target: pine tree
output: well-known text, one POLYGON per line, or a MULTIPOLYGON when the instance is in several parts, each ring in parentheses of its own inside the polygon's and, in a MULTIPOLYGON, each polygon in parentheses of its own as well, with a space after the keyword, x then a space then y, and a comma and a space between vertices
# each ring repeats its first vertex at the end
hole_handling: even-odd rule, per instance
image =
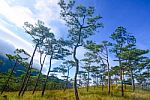
POLYGON ((43 84, 42 95, 43 97, 46 87, 46 86, 50 72, 51 72, 52 62, 53 59, 58 60, 63 60, 64 58, 65 57, 69 55, 70 55, 70 51, 64 47, 66 46, 64 45, 68 45, 68 43, 64 40, 62 39, 56 40, 54 35, 52 35, 48 37, 45 44, 46 50, 46 54, 49 55, 49 68, 47 73, 46 78, 43 84))
POLYGON ((15 55, 7 54, 6 55, 10 61, 12 69, 11 69, 7 80, 6 80, 1 92, 2 95, 7 86, 14 72, 16 67, 17 67, 18 64, 20 64, 26 60, 28 60, 28 59, 30 56, 27 52, 22 49, 17 49, 14 51, 15 55), (21 55, 24 55, 26 57, 21 57, 21 55))
POLYGON ((38 85, 39 80, 42 73, 42 71, 47 55, 47 54, 45 54, 44 50, 45 48, 43 48, 42 44, 41 47, 40 46, 38 47, 39 49, 38 51, 39 51, 40 54, 40 66, 41 68, 40 68, 40 71, 37 78, 36 81, 32 94, 34 94, 35 91, 35 92, 38 85), (42 60, 42 57, 43 57, 43 60, 42 60), (44 56, 44 57, 43 57, 44 56))
POLYGON ((126 31, 127 30, 123 27, 119 27, 114 31, 116 32, 112 33, 110 38, 116 42, 114 44, 113 42, 113 47, 112 51, 118 59, 119 60, 115 60, 119 62, 120 72, 121 87, 121 95, 124 96, 123 80, 123 69, 122 60, 120 56, 119 55, 123 52, 122 48, 126 45, 126 42, 128 34, 126 31))
POLYGON ((70 0, 68 4, 66 4, 64 0, 60 0, 59 4, 61 8, 61 13, 60 13, 63 20, 66 22, 69 29, 69 37, 71 44, 72 42, 73 50, 73 57, 76 64, 76 68, 74 80, 74 91, 76 99, 77 100, 79 100, 78 92, 77 87, 77 76, 79 72, 79 61, 76 56, 77 52, 77 48, 81 46, 83 46, 84 42, 85 38, 86 39, 95 32, 97 28, 102 27, 102 23, 99 23, 99 19, 101 19, 101 17, 99 16, 94 16, 94 7, 89 7, 87 8, 81 5, 77 6, 74 9, 75 3, 75 1, 74 0, 70 0))
POLYGON ((23 82, 18 95, 20 96, 21 95, 23 96, 27 88, 30 77, 32 67, 33 63, 33 61, 36 51, 38 47, 38 46, 43 45, 44 42, 47 36, 49 36, 50 32, 51 33, 49 28, 44 26, 44 23, 43 22, 38 20, 38 22, 34 25, 31 24, 27 22, 24 23, 24 26, 25 32, 31 36, 35 45, 33 53, 30 60, 29 65, 27 68, 27 71, 25 76, 23 80, 23 82))

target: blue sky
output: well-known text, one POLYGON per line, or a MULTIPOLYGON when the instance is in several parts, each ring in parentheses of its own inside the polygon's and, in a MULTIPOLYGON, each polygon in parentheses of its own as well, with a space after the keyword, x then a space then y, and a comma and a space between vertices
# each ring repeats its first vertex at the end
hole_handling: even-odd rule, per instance
MULTIPOLYGON (((25 33, 22 27, 24 22, 27 21, 31 23, 34 23, 39 19, 45 22, 46 26, 49 26, 55 34, 57 38, 62 37, 64 37, 67 33, 66 28, 63 21, 60 18, 59 13, 60 9, 57 3, 60 0, 5 0, 0 0, 0 52, 7 53, 11 53, 14 49, 15 48, 22 48, 24 49, 31 54, 33 50, 33 45, 31 39, 31 37, 25 33)), ((137 40, 137 47, 141 48, 142 49, 150 49, 150 12, 150 1, 148 0, 76 0, 78 5, 79 4, 81 3, 87 6, 95 6, 96 10, 96 14, 100 14, 103 17, 101 21, 104 23, 104 28, 100 28, 96 35, 92 36, 90 39, 95 40, 93 41, 99 42, 103 40, 110 40, 109 37, 112 32, 119 26, 123 26, 123 27, 127 28, 127 31, 132 33, 136 36, 137 40)), ((79 51, 83 51, 78 53, 78 57, 83 57, 83 52, 86 51, 82 48, 79 48, 79 51)), ((38 61, 38 54, 36 54, 35 61, 36 64, 38 61)), ((48 69, 45 65, 43 73, 44 72, 48 69)), ((56 60, 52 63, 57 66, 57 64, 56 60)), ((111 65, 115 64, 116 63, 111 60, 111 65)), ((111 55, 110 59, 113 58, 111 55)))
MULTIPOLYGON (((148 41, 150 37, 150 12, 149 14, 150 8, 150 1, 148 0, 88 0, 91 1, 86 4, 88 5, 93 4, 96 8, 98 14, 99 14, 103 17, 102 21, 104 24, 104 28, 99 30, 101 31, 93 38, 96 40, 101 40, 106 39, 110 40, 109 37, 112 32, 119 26, 123 26, 123 27, 127 28, 127 31, 133 33, 133 35, 135 35, 137 39, 137 46, 144 49, 150 49, 150 45, 149 47, 150 41, 148 41)), ((86 0, 82 0, 84 1, 86 0)))

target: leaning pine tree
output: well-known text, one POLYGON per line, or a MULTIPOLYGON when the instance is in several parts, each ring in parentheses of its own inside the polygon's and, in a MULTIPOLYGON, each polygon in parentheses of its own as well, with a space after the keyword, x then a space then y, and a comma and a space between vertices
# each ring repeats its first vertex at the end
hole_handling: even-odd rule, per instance
POLYGON ((77 100, 79 100, 78 92, 77 87, 77 77, 79 70, 79 61, 76 56, 77 52, 77 48, 81 46, 83 46, 84 42, 89 36, 93 35, 97 28, 104 26, 99 21, 99 19, 103 18, 99 16, 94 16, 94 7, 88 7, 88 8, 82 5, 76 6, 75 8, 75 2, 74 0, 70 0, 69 3, 65 3, 65 1, 64 0, 60 0, 59 4, 61 8, 61 13, 60 13, 62 18, 66 23, 69 29, 69 34, 70 42, 72 42, 73 50, 73 58, 75 62, 76 68, 74 79, 74 91, 76 99, 77 100))
POLYGON ((40 57, 39 61, 40 59, 39 63, 40 61, 40 70, 38 75, 36 81, 32 94, 34 94, 38 85, 38 83, 42 74, 42 70, 45 63, 45 62, 47 55, 46 53, 45 55, 45 51, 43 50, 45 50, 45 46, 42 45, 38 47, 38 51, 40 55, 39 59, 40 57), (43 59, 42 60, 42 58, 43 58, 43 59))
POLYGON ((13 75, 15 70, 18 65, 18 64, 22 64, 26 59, 27 61, 30 56, 27 52, 22 49, 17 49, 14 51, 15 55, 7 54, 6 55, 10 61, 11 62, 11 66, 12 68, 9 74, 8 78, 5 82, 4 87, 3 85, 1 93, 2 95, 4 91, 7 87, 7 84, 8 86, 10 79, 11 81, 12 75, 13 75), (21 57, 22 54, 24 57, 21 57))
POLYGON ((47 56, 48 54, 49 58, 49 68, 47 73, 46 78, 43 83, 42 96, 43 96, 45 91, 48 79, 49 76, 51 71, 52 65, 52 61, 53 59, 58 60, 64 60, 64 57, 69 56, 67 55, 71 55, 70 54, 69 50, 64 47, 68 44, 65 40, 62 39, 56 40, 54 35, 52 32, 46 39, 45 45, 44 45, 46 49, 45 50, 47 56))
POLYGON ((35 55, 37 49, 41 44, 42 46, 46 38, 49 34, 50 33, 50 29, 47 27, 45 27, 43 22, 42 21, 38 21, 35 25, 33 25, 27 22, 24 23, 24 26, 25 32, 31 36, 35 45, 33 53, 30 60, 29 65, 27 68, 27 71, 25 76, 23 80, 23 83, 22 84, 18 95, 20 96, 21 95, 23 96, 27 88, 30 77, 32 67, 33 63, 33 59, 35 55))

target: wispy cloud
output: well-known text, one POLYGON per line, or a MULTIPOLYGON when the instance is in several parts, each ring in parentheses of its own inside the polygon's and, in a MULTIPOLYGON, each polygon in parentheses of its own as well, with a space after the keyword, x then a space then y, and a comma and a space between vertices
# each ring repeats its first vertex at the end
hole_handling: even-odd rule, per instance
MULTIPOLYGON (((7 32, 16 38, 17 34, 16 30, 11 29, 4 25, 3 24, 3 23, 11 25, 14 29, 18 28, 22 28, 23 24, 27 21, 33 24, 34 23, 39 19, 45 22, 45 24, 51 28, 51 32, 52 31, 55 33, 56 37, 60 37, 60 33, 59 26, 55 26, 54 24, 59 23, 62 23, 62 21, 59 17, 59 13, 60 9, 58 5, 57 4, 59 0, 38 0, 33 3, 31 7, 31 4, 30 7, 27 5, 25 6, 18 3, 11 2, 8 0, 1 0, 0 3, 0 20, 3 20, 3 22, 0 27, 1 27, 0 29, 7 32)), ((24 37, 23 39, 18 38, 20 37, 18 35, 17 39, 21 40, 25 42, 25 44, 28 42, 24 41, 24 37)), ((24 3, 27 3, 27 1, 23 0, 24 3)), ((61 24, 57 24, 59 25, 61 24)))
POLYGON ((8 4, 7 0, 1 0, 0 3, 0 15, 6 18, 6 19, 14 24, 19 27, 22 27, 25 21, 29 21, 33 23, 34 23, 34 21, 33 16, 34 16, 32 12, 29 8, 22 6, 16 5, 8 4))
MULTIPOLYGON (((27 21, 33 24, 39 19, 43 21, 44 21, 45 25, 50 27, 56 36, 57 37, 64 35, 64 29, 62 29, 64 25, 64 22, 61 20, 60 15, 60 9, 57 3, 58 3, 59 0, 34 0, 36 1, 32 4, 28 4, 28 1, 26 0, 22 0, 23 4, 19 2, 7 0, 0 0, 0 21, 3 23, 0 23, 0 29, 3 33, 0 32, 0 38, 6 38, 7 41, 5 43, 9 41, 15 48, 20 48, 24 49, 31 55, 33 51, 33 43, 30 41, 26 41, 29 40, 27 36, 23 36, 26 34, 24 33, 22 33, 15 29, 17 28, 23 32, 23 28, 22 27, 24 23, 25 22, 27 21), (63 33, 60 33, 61 32, 63 33)), ((77 49, 77 58, 82 59, 84 58, 84 52, 86 52, 87 51, 83 48, 81 47, 77 49)), ((39 53, 36 52, 36 54, 34 60, 34 68, 35 66, 38 70, 39 68, 39 53)), ((43 73, 45 73, 45 75, 48 69, 49 59, 49 58, 46 59, 46 63, 44 66, 43 73)), ((54 66, 59 64, 61 63, 53 59, 52 63, 54 66)), ((72 55, 70 58, 72 59, 72 55)))
POLYGON ((0 48, 0 54, 4 55, 7 54, 13 54, 13 53, 15 49, 15 48, 10 41, 5 40, 1 39, 0 38, 1 43, 0 41, 0 46, 1 50, 0 48), (9 48, 8 49, 8 47, 9 47, 9 48))
MULTIPOLYGON (((23 44, 28 46, 31 47, 32 45, 32 44, 26 41, 22 38, 18 36, 10 30, 5 27, 4 26, 0 24, 0 30, 4 31, 5 33, 6 31, 6 35, 7 34, 14 38, 14 40, 18 40, 20 43, 21 41, 20 45, 20 47, 22 42, 23 44)), ((14 46, 17 48, 19 45, 14 46)), ((12 41, 14 42, 16 41, 12 41)))
MULTIPOLYGON (((22 30, 22 32, 23 32, 23 28, 24 22, 28 21, 29 22, 33 24, 39 19, 45 22, 46 26, 49 26, 55 34, 57 38, 58 36, 59 38, 59 28, 52 24, 55 23, 62 23, 59 17, 59 8, 57 4, 59 0, 40 0, 34 1, 36 2, 32 4, 28 4, 28 1, 24 0, 22 0, 22 2, 11 1, 7 0, 0 0, 0 22, 1 20, 0 27, 0 39, 2 39, 6 42, 2 42, 9 44, 10 42, 12 47, 25 49, 29 54, 32 54, 33 50, 33 44, 31 41, 27 41, 27 36, 23 36, 26 34, 21 32, 17 30, 22 30), (5 41, 4 39, 5 37, 5 41), (25 4, 22 4, 23 3, 25 4), (17 28, 19 29, 16 29, 17 28)), ((37 52, 36 55, 34 59, 34 64, 39 70, 39 66, 38 62, 39 58, 39 54, 37 52)), ((47 66, 44 66, 44 70, 48 70, 47 66)), ((47 58, 46 62, 47 64, 49 60, 47 58)), ((51 62, 54 64, 57 62, 55 61, 51 62)))
MULTIPOLYGON (((39 19, 45 22, 47 26, 50 26, 52 30, 56 35, 58 37, 59 37, 57 33, 59 33, 59 29, 55 26, 52 26, 51 23, 60 22, 61 24, 61 21, 59 17, 59 6, 57 4, 59 0, 40 0, 34 1, 36 2, 32 4, 32 7, 31 7, 20 5, 17 3, 11 2, 8 0, 1 0, 0 3, 0 20, 4 22, 0 24, 0 30, 1 30, 7 33, 11 36, 16 39, 16 41, 18 40, 23 42, 24 43, 20 45, 26 44, 24 45, 31 45, 31 44, 23 38, 19 36, 18 35, 16 31, 16 30, 11 29, 7 27, 9 25, 5 25, 3 24, 8 24, 12 26, 13 26, 13 28, 19 27, 17 28, 22 28, 23 24, 27 21, 31 23, 34 23, 39 19)), ((23 0, 25 4, 27 1, 23 0)), ((14 44, 16 48, 18 45, 14 44)))
POLYGON ((57 3, 60 1, 58 0, 37 0, 34 6, 37 11, 36 15, 37 15, 39 19, 41 19, 46 23, 48 24, 53 22, 54 21, 61 21, 61 18, 60 20, 59 15, 60 9, 57 3))
POLYGON ((58 4, 59 0, 37 0, 35 4, 34 5, 35 11, 36 9, 35 16, 36 14, 36 19, 39 19, 45 22, 46 25, 50 27, 52 32, 54 32, 54 34, 57 35, 55 36, 59 38, 60 36, 60 32, 59 27, 58 25, 62 26, 59 24, 64 24, 60 17, 60 8, 58 4), (56 27, 55 24, 57 23, 59 23, 56 27))

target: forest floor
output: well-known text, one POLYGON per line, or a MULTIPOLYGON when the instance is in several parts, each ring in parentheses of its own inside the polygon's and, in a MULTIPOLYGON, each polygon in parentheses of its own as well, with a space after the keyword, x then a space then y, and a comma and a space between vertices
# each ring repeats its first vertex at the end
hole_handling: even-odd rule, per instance
MULTIPOLYGON (((127 86, 124 93, 126 95, 123 97, 121 97, 121 94, 120 87, 113 86, 113 88, 111 85, 111 93, 109 96, 107 92, 107 88, 106 86, 102 92, 102 87, 95 87, 95 90, 94 87, 90 87, 88 92, 87 93, 86 88, 79 88, 79 94, 80 100, 150 100, 150 90, 146 90, 136 89, 133 93, 130 86, 127 86)), ((32 96, 32 91, 27 91, 23 97, 18 97, 18 92, 6 92, 2 95, 0 95, 0 100, 75 100, 74 93, 73 89, 69 89, 64 92, 63 90, 48 90, 46 91, 44 96, 42 98, 41 95, 41 91, 35 91, 37 92, 33 95, 32 96)))

